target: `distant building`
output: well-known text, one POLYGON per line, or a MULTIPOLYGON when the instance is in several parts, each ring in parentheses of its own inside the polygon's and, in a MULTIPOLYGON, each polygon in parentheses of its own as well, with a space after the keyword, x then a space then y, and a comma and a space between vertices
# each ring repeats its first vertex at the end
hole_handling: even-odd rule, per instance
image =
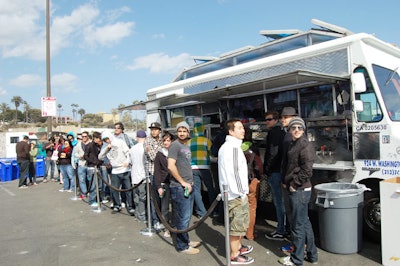
POLYGON ((53 123, 62 124, 67 124, 73 122, 73 118, 68 116, 56 116, 52 117, 53 119, 53 123))
POLYGON ((103 123, 107 122, 111 122, 115 123, 119 121, 120 115, 118 114, 112 115, 114 114, 102 112, 98 112, 97 115, 100 115, 102 117, 103 123))

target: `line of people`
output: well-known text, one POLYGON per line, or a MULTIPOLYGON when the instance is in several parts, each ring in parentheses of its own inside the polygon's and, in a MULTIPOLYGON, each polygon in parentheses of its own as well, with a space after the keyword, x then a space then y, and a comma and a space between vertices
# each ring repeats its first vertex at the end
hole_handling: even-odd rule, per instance
MULTIPOLYGON (((272 111, 267 112, 265 116, 268 132, 264 162, 261 161, 259 152, 252 143, 251 132, 246 130, 240 119, 233 119, 225 122, 217 149, 217 138, 212 142, 204 136, 204 126, 200 123, 194 125, 192 138, 190 134, 190 127, 184 120, 176 125, 176 136, 168 132, 162 134, 162 128, 159 122, 151 122, 149 137, 143 129, 137 132, 136 141, 125 134, 123 124, 119 122, 115 124, 114 135, 110 132, 94 132, 91 142, 88 132, 81 132, 81 140, 75 139, 74 133, 68 133, 66 139, 61 137, 59 148, 54 148, 53 140, 45 147, 53 151, 47 153, 46 161, 57 153, 58 157, 57 163, 63 180, 63 191, 74 191, 75 167, 81 199, 87 197, 89 205, 98 206, 95 197, 96 193, 93 178, 94 167, 98 167, 104 177, 110 178, 112 186, 125 192, 110 189, 99 180, 102 200, 107 200, 107 195, 111 196, 113 213, 121 212, 124 202, 128 213, 134 216, 138 222, 147 222, 147 213, 146 200, 150 199, 150 208, 151 224, 156 231, 164 231, 164 236, 169 237, 170 233, 161 222, 155 210, 153 198, 146 195, 146 181, 150 181, 150 186, 156 196, 157 203, 165 219, 178 230, 186 230, 189 226, 191 217, 194 213, 200 218, 204 216, 206 211, 201 192, 202 183, 206 186, 209 204, 213 202, 218 192, 227 188, 229 208, 231 263, 236 265, 253 263, 254 259, 246 255, 253 251, 253 246, 242 244, 242 239, 254 240, 257 236, 255 228, 258 186, 261 178, 266 177, 271 188, 277 215, 277 226, 276 231, 264 234, 266 238, 274 240, 292 239, 292 244, 283 251, 291 251, 290 256, 282 258, 278 261, 284 265, 302 265, 304 259, 315 264, 318 259, 311 224, 308 217, 308 204, 311 194, 311 182, 313 155, 312 148, 304 136, 305 124, 292 107, 285 107, 281 114, 281 123, 279 123, 279 113, 272 111), (219 188, 214 188, 210 167, 210 152, 218 156, 218 170, 219 188)), ((185 254, 198 254, 200 242, 190 241, 188 233, 176 233, 175 247, 178 252, 185 254)), ((217 209, 213 215, 217 216, 221 214, 222 209, 217 209)), ((50 179, 54 178, 51 170, 50 179)))

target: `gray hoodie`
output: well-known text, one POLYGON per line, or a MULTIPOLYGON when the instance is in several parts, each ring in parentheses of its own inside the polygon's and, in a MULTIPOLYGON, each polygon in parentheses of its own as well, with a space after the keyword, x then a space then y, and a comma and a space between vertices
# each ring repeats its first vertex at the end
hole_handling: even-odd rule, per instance
POLYGON ((107 137, 110 141, 109 145, 104 145, 98 156, 99 160, 104 160, 105 157, 107 157, 112 167, 112 174, 118 174, 132 171, 131 170, 129 153, 129 149, 125 142, 115 137, 109 132, 106 131, 102 133, 102 138, 104 141, 107 137))

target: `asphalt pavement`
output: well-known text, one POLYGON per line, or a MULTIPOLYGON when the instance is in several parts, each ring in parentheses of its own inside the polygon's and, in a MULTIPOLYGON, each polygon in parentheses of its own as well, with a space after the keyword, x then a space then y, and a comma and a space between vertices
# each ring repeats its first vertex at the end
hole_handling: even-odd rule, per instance
MULTIPOLYGON (((147 228, 145 224, 138 222, 123 209, 121 213, 112 214, 108 203, 98 208, 91 208, 85 201, 75 200, 73 193, 59 192, 61 185, 56 182, 40 183, 42 178, 38 178, 38 185, 23 189, 17 189, 18 184, 16 180, 0 184, 0 265, 8 266, 39 265, 51 266, 56 265, 64 266, 75 265, 83 266, 88 265, 203 265, 226 265, 225 252, 225 228, 209 218, 189 234, 192 241, 201 241, 200 253, 196 255, 184 255, 175 251, 171 238, 165 238, 162 234, 143 235, 141 231, 147 228)), ((279 265, 278 258, 285 255, 279 248, 288 242, 282 241, 270 241, 263 236, 265 232, 273 231, 275 222, 267 219, 272 210, 260 205, 260 208, 265 208, 266 217, 259 217, 256 226, 259 237, 254 241, 244 240, 244 244, 254 245, 254 251, 250 254, 256 261, 251 265, 279 265)), ((343 255, 327 252, 319 248, 319 265, 361 265, 365 266, 381 264, 381 245, 364 239, 362 249, 359 253, 343 255)), ((191 222, 196 222, 200 220, 193 216, 191 222)))

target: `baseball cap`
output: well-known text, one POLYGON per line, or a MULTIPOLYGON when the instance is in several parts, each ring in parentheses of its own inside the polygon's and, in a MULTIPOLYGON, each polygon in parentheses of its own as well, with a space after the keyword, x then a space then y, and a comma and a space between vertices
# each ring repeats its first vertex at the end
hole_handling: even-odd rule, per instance
POLYGON ((161 124, 157 122, 154 122, 150 124, 149 128, 151 129, 152 128, 156 128, 161 129, 161 124))
POLYGON ((136 137, 139 138, 146 138, 147 136, 145 131, 141 130, 139 130, 138 132, 137 130, 136 137))

